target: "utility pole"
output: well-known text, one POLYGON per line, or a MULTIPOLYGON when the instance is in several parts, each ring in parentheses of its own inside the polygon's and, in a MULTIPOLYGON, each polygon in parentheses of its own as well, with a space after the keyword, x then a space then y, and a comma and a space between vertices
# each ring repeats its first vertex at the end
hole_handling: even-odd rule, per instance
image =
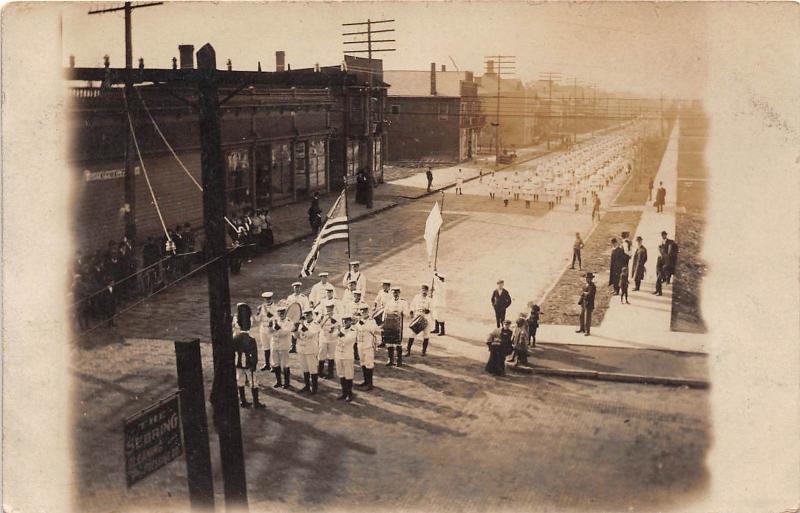
MULTIPOLYGON (((127 207, 125 216, 125 235, 132 244, 136 244, 136 222, 135 218, 136 210, 135 177, 132 167, 133 156, 131 127, 126 130, 124 187, 124 196, 127 207)), ((132 56, 132 10, 140 8, 162 5, 164 2, 155 2, 133 5, 128 1, 121 7, 89 11, 89 15, 124 11, 125 31, 125 63, 126 73, 124 93, 129 100, 133 95, 132 56)), ((125 114, 131 116, 130 111, 125 114)))
POLYGON ((207 43, 197 52, 199 121, 200 127, 204 225, 206 238, 208 266, 207 271, 210 321, 214 377, 211 394, 215 426, 218 433, 226 507, 229 512, 247 511, 247 493, 240 416, 235 379, 234 352, 232 341, 227 251, 225 233, 226 187, 220 129, 215 50, 207 43))
POLYGON ((515 56, 505 55, 496 55, 492 56, 485 56, 486 74, 496 73, 497 77, 496 108, 496 120, 492 124, 495 129, 495 169, 499 166, 500 145, 499 133, 500 121, 500 107, 501 85, 502 75, 506 74, 509 75, 515 73, 515 56))
POLYGON ((573 143, 577 143, 577 109, 577 87, 579 83, 577 77, 573 77, 573 84, 572 107, 572 121, 571 123, 573 131, 573 143))
MULTIPOLYGON (((540 74, 540 79, 547 80, 548 84, 548 107, 547 111, 548 125, 548 132, 551 128, 552 124, 552 87, 554 79, 560 81, 562 77, 560 72, 544 72, 540 74)), ((551 143, 551 134, 548 133, 547 142, 547 148, 550 149, 551 143)))
POLYGON ((372 47, 374 43, 396 42, 394 39, 373 39, 373 34, 378 33, 394 32, 394 29, 373 30, 372 25, 376 24, 393 23, 395 19, 374 21, 369 19, 365 22, 342 23, 342 26, 361 26, 366 25, 367 31, 345 33, 341 35, 346 36, 356 35, 361 36, 366 35, 366 40, 352 41, 345 41, 344 44, 367 44, 367 49, 347 50, 343 53, 368 53, 368 85, 366 98, 365 121, 365 133, 367 145, 367 198, 367 209, 373 208, 374 159, 374 133, 372 115, 372 107, 374 83, 374 74, 372 62, 372 52, 380 52, 395 51, 394 47, 377 49, 372 47))

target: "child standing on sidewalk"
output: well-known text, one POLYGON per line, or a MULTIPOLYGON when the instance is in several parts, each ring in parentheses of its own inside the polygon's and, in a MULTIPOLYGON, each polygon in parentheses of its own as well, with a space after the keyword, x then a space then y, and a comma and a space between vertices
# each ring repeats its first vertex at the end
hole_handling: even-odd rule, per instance
POLYGON ((530 339, 530 343, 531 347, 535 347, 536 341, 536 333, 539 326, 540 312, 540 306, 534 303, 531 307, 531 311, 529 315, 527 320, 528 324, 528 331, 530 339))
POLYGON ((626 266, 622 268, 619 280, 620 296, 620 302, 623 303, 630 304, 628 300, 628 287, 629 283, 628 272, 628 267, 626 266))
POLYGON ((509 363, 515 363, 515 367, 519 367, 520 365, 527 366, 528 346, 528 341, 529 337, 526 318, 524 313, 519 316, 512 335, 512 342, 513 352, 511 358, 509 359, 509 363))

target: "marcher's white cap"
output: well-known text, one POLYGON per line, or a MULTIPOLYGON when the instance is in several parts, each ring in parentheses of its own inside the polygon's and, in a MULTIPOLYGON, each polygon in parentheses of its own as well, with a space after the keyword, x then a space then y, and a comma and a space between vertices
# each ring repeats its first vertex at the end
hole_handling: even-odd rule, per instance
POLYGON ((352 315, 348 314, 346 314, 341 317, 342 322, 344 320, 352 320, 352 315))
POLYGON ((248 304, 244 302, 240 302, 236 304, 237 308, 240 306, 242 306, 248 304))
POLYGON ((391 284, 391 281, 386 279, 382 279, 381 282, 383 284, 391 284))
POLYGON ((266 291, 268 292, 263 292, 261 295, 261 297, 266 298, 272 298, 274 294, 272 293, 274 292, 266 291))
POLYGON ((282 311, 286 311, 287 309, 288 308, 284 305, 281 305, 277 307, 277 311, 279 312, 282 311))
POLYGON ((420 286, 420 287, 425 289, 429 289, 431 287, 426 283, 422 283, 420 286))
POLYGON ((360 306, 359 310, 369 310, 369 305, 365 304, 364 304, 360 306))
POLYGON ((354 290, 352 293, 354 294, 352 295, 359 294, 357 295, 362 295, 362 291, 358 290, 354 290))
POLYGON ((360 265, 360 261, 356 260, 352 261, 350 263, 351 267, 353 265, 360 265))
POLYGON ((296 282, 293 282, 292 284, 293 288, 294 286, 298 286, 298 287, 302 286, 302 282, 298 282, 300 281, 296 282))
POLYGON ((391 291, 397 291, 399 292, 401 290, 400 287, 393 287, 392 286, 391 291))
POLYGON ((328 277, 329 275, 329 273, 327 272, 321 272, 317 275, 320 277, 328 277))

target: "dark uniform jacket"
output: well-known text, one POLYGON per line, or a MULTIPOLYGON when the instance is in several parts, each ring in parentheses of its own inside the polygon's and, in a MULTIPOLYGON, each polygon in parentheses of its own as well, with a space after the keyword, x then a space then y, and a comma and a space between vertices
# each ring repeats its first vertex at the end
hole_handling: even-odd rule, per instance
POLYGON ((506 289, 503 289, 502 293, 500 293, 495 289, 493 292, 491 299, 491 303, 496 311, 504 311, 509 307, 512 302, 510 295, 506 289))
POLYGON ((647 261, 647 249, 643 246, 639 246, 636 250, 633 257, 633 261, 631 269, 631 276, 636 280, 643 280, 646 271, 645 264, 647 261))
POLYGON ((595 303, 596 287, 594 283, 588 283, 584 288, 579 299, 578 304, 585 308, 587 310, 593 310, 595 303))
POLYGON ((246 332, 241 332, 234 337, 233 338, 233 345, 236 352, 236 367, 255 371, 258 363, 258 353, 256 340, 246 332))

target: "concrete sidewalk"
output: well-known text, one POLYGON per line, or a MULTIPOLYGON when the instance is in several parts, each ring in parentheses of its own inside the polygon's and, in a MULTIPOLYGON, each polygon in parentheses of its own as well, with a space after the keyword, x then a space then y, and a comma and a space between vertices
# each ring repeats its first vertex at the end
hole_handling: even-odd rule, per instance
POLYGON ((698 353, 708 353, 709 341, 707 335, 676 332, 671 331, 672 290, 670 285, 663 285, 663 296, 655 296, 655 269, 658 256, 657 247, 661 239, 660 232, 666 230, 671 238, 675 232, 675 205, 677 185, 677 166, 679 122, 676 122, 654 182, 655 189, 661 181, 668 192, 666 204, 662 213, 657 213, 651 201, 642 207, 642 215, 635 236, 641 236, 648 251, 647 273, 639 291, 633 292, 633 282, 629 291, 631 304, 621 304, 618 297, 613 297, 601 325, 592 328, 592 335, 588 337, 575 333, 576 327, 566 326, 544 325, 540 327, 541 341, 554 344, 584 344, 589 346, 676 351, 698 353))

